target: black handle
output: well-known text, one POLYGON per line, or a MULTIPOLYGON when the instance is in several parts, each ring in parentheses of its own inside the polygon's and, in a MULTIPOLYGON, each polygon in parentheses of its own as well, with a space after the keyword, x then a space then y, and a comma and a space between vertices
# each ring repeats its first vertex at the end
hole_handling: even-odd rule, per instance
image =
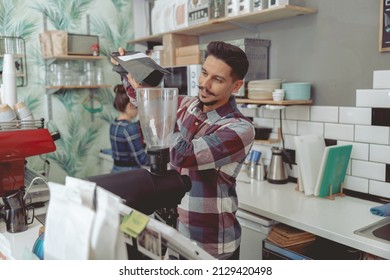
POLYGON ((53 132, 50 134, 53 140, 54 141, 55 141, 61 138, 60 133, 58 131, 54 131, 56 132, 53 132))
POLYGON ((288 163, 288 164, 291 170, 292 168, 292 161, 288 152, 284 149, 282 149, 282 158, 284 162, 288 163))

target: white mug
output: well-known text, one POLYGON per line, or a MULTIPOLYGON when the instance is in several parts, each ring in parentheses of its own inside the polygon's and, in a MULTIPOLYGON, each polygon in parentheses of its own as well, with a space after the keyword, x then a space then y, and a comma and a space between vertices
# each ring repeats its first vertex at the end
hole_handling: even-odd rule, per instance
POLYGON ((17 117, 13 109, 7 104, 0 104, 0 123, 1 129, 9 129, 16 128, 16 122, 17 117))
POLYGON ((14 109, 16 113, 17 117, 20 121, 21 125, 22 128, 33 127, 35 126, 34 122, 34 118, 30 110, 25 104, 24 102, 19 102, 15 104, 14 109))
POLYGON ((26 106, 24 102, 19 102, 14 105, 14 109, 18 119, 21 120, 26 120, 24 119, 32 120, 34 119, 31 112, 27 106, 26 106))

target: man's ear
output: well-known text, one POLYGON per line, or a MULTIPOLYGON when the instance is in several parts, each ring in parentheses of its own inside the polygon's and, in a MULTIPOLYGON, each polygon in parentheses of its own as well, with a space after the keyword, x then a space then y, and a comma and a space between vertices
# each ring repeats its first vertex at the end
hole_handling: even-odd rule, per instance
POLYGON ((242 85, 243 85, 244 81, 242 80, 238 80, 234 82, 233 91, 231 91, 235 93, 238 92, 242 85))

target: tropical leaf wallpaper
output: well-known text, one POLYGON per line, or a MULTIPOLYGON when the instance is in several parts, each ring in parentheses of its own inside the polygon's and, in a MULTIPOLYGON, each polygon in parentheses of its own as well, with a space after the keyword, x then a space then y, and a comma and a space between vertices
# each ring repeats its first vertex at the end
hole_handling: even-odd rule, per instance
POLYGON ((109 124, 117 114, 112 106, 113 98, 113 86, 120 82, 118 75, 112 72, 112 66, 107 55, 121 46, 131 48, 126 42, 133 37, 132 0, 0 0, 0 36, 10 36, 21 37, 25 40, 28 82, 26 86, 17 88, 18 101, 24 101, 32 112, 35 118, 45 118, 46 127, 52 132, 59 131, 62 137, 55 142, 57 148, 56 152, 27 159, 29 167, 39 172, 44 171, 46 164, 50 166, 48 180, 63 183, 66 175, 82 178, 98 174, 99 150, 110 147, 109 138, 109 124), (46 92, 46 61, 42 58, 39 34, 46 30, 64 30, 69 33, 99 35, 100 55, 106 57, 97 63, 103 68, 104 83, 112 87, 92 91, 85 89, 60 90, 49 96, 46 92), (48 120, 48 104, 51 104, 52 119, 48 120))

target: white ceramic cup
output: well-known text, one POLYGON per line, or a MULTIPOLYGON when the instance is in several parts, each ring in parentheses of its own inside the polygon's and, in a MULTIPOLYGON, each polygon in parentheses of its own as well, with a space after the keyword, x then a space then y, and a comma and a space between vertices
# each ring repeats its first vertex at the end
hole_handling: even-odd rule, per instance
POLYGON ((273 94, 283 94, 284 95, 285 94, 285 90, 283 89, 274 89, 273 92, 273 94))
POLYGON ((29 109, 25 104, 24 102, 19 102, 15 104, 14 109, 18 119, 20 120, 20 124, 22 128, 31 128, 35 127, 34 117, 29 109))
POLYGON ((272 94, 273 100, 276 101, 281 101, 283 100, 285 95, 284 90, 285 89, 274 89, 273 93, 272 94))
POLYGON ((1 129, 9 129, 16 128, 16 122, 14 124, 14 122, 17 118, 17 117, 13 109, 7 104, 0 104, 0 125, 1 129))
POLYGON ((31 112, 27 106, 26 106, 24 102, 19 102, 15 104, 14 109, 18 119, 21 120, 34 120, 33 116, 31 112))

